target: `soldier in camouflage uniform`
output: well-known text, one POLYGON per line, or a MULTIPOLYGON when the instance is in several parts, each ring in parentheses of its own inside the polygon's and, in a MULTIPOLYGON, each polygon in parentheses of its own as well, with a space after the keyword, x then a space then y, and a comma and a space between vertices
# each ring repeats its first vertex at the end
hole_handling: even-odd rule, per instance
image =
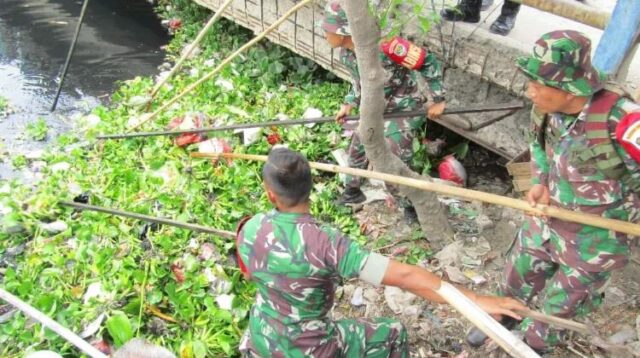
MULTIPOLYGON (((443 113, 445 107, 444 90, 441 82, 442 74, 441 64, 434 54, 427 52, 423 65, 417 70, 411 70, 394 61, 381 50, 380 59, 388 78, 384 88, 387 112, 396 111, 413 111, 425 105, 425 98, 419 87, 419 81, 424 81, 425 90, 431 95, 431 103, 427 111, 429 117, 434 118, 443 113)), ((336 1, 329 1, 325 9, 325 18, 322 26, 330 45, 334 48, 341 48, 340 59, 349 71, 352 79, 352 86, 345 98, 345 102, 336 116, 338 122, 350 113, 353 108, 360 106, 360 76, 350 31, 345 12, 336 1)), ((425 116, 417 116, 385 122, 385 137, 392 152, 406 164, 410 165, 413 154, 412 147, 414 132, 424 127, 425 123, 425 116)), ((367 169, 368 161, 365 155, 365 149, 355 132, 348 150, 348 163, 351 168, 367 169)), ((345 185, 345 190, 339 200, 341 204, 362 202, 366 199, 360 188, 363 178, 348 176, 345 185)), ((402 200, 407 218, 411 220, 416 219, 415 211, 406 200, 402 200)), ((392 193, 397 193, 397 189, 390 187, 392 193)))
MULTIPOLYGON (((580 33, 575 31, 555 31, 542 36, 535 44, 532 56, 517 59, 517 66, 530 79, 527 92, 534 104, 530 144, 533 185, 527 196, 531 204, 548 204, 571 210, 635 223, 639 217, 638 182, 639 165, 613 136, 621 121, 637 116, 640 106, 615 92, 604 90, 600 74, 590 63, 590 40, 580 33)), ((568 222, 553 218, 527 217, 509 253, 505 272, 504 293, 528 301, 538 294, 544 313, 566 318, 583 317, 600 304, 602 299, 601 290, 613 271, 624 267, 628 260, 630 239, 627 235, 600 228, 568 222)), ((561 338, 560 331, 550 328, 547 324, 527 318, 519 324, 528 344, 534 349, 543 352, 551 349, 561 338)), ((467 337, 470 345, 481 345, 486 337, 475 330, 467 337)))
MULTIPOLYGON (((316 221, 309 213, 309 197, 312 187, 311 171, 307 160, 299 153, 276 147, 271 151, 263 169, 263 179, 268 198, 275 207, 272 211, 255 215, 243 224, 238 231, 237 244, 239 262, 245 276, 257 285, 257 297, 250 313, 249 323, 240 345, 241 354, 248 357, 408 357, 407 333, 401 322, 387 318, 330 320, 329 313, 333 306, 336 289, 341 279, 358 278, 375 285, 384 284, 398 286, 429 300, 443 302, 434 291, 440 287, 441 280, 435 275, 421 268, 400 263, 368 250, 350 240, 335 229, 316 221)), ((518 317, 512 310, 525 308, 520 302, 511 298, 479 296, 470 291, 460 289, 489 313, 518 317)))

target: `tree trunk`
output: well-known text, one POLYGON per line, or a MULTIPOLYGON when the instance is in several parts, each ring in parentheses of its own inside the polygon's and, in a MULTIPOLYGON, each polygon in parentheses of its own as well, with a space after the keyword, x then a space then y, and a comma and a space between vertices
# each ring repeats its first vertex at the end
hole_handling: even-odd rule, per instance
MULTIPOLYGON (((418 179, 429 180, 428 177, 422 177, 407 167, 400 159, 393 155, 388 147, 384 138, 384 123, 382 114, 385 110, 385 104, 383 88, 386 76, 379 60, 379 47, 380 31, 375 19, 369 12, 367 0, 345 0, 343 4, 351 28, 361 80, 361 103, 360 107, 361 119, 358 127, 360 138, 364 146, 366 155, 373 167, 377 171, 418 179)), ((445 208, 441 205, 434 193, 422 191, 412 188, 401 186, 400 193, 410 198, 416 209, 422 228, 434 250, 438 250, 445 244, 453 239, 453 231, 447 220, 445 208)))

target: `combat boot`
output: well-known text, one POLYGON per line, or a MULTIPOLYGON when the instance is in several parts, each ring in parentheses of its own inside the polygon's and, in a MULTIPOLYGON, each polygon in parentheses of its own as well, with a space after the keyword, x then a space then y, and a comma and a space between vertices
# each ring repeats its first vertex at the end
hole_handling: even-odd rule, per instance
POLYGON ((494 2, 494 0, 482 0, 481 11, 485 11, 489 9, 493 4, 494 2))
POLYGON ((346 187, 341 196, 336 200, 336 204, 340 205, 353 204, 358 204, 364 202, 366 199, 366 197, 362 191, 358 188, 350 187, 346 187))
POLYGON ((441 15, 444 20, 451 21, 460 21, 472 23, 476 23, 480 21, 480 11, 482 4, 482 0, 462 0, 459 4, 452 8, 443 9, 441 12, 441 15))
POLYGON ((515 25, 516 18, 520 8, 520 4, 509 1, 505 1, 502 7, 500 16, 494 21, 490 28, 490 32, 500 35, 504 36, 508 35, 515 25))
MULTIPOLYGON (((466 341, 471 347, 476 348, 483 346, 486 342, 489 337, 485 333, 479 329, 474 326, 468 333, 466 337, 466 341)), ((507 316, 503 316, 499 323, 509 330, 513 329, 518 321, 511 317, 507 316)))

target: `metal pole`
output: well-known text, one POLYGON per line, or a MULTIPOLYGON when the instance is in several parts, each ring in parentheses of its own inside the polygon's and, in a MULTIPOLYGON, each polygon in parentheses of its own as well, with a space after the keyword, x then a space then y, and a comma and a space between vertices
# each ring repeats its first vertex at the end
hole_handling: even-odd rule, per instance
POLYGON ((618 0, 612 14, 611 20, 604 31, 594 55, 593 64, 597 69, 609 75, 614 75, 619 71, 620 67, 624 60, 630 53, 637 40, 640 33, 640 1, 636 0, 618 0))
POLYGON ((113 209, 97 206, 73 202, 61 201, 59 205, 70 207, 81 210, 86 210, 104 213, 119 216, 126 217, 148 222, 155 223, 177 227, 195 231, 207 233, 227 238, 234 238, 236 234, 230 231, 221 230, 200 225, 187 223, 164 218, 155 217, 141 214, 113 209))
MULTIPOLYGON (((97 136, 96 139, 118 139, 160 136, 199 133, 239 129, 279 126, 286 126, 315 123, 320 123, 335 122, 335 116, 304 119, 299 119, 280 121, 276 120, 265 122, 240 124, 224 126, 202 128, 183 130, 161 131, 125 133, 119 134, 97 136)), ((506 110, 516 110, 524 107, 524 103, 521 100, 504 104, 496 104, 462 107, 456 107, 445 110, 444 115, 450 114, 473 113, 506 110)), ((389 119, 411 117, 425 115, 425 111, 421 108, 420 110, 397 112, 388 113, 384 115, 384 119, 389 119)), ((355 121, 360 119, 359 115, 345 117, 345 121, 355 121)))
POLYGON ((51 112, 55 111, 59 97, 60 96, 65 77, 66 76, 75 47, 82 25, 83 21, 86 11, 89 0, 84 0, 83 4, 75 32, 66 60, 65 64, 63 68, 63 72, 59 82, 56 94, 51 108, 51 112))

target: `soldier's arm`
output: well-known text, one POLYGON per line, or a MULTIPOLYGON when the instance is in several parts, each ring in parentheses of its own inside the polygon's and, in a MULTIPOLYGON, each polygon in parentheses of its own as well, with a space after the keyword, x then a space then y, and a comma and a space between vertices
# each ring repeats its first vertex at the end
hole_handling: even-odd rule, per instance
MULTIPOLYGON (((389 259, 386 269, 382 278, 381 283, 385 285, 395 286, 415 294, 427 300, 439 303, 446 303, 443 298, 436 293, 440 286, 442 281, 439 277, 425 269, 420 267, 401 263, 397 261, 389 259)), ((505 297, 483 296, 461 287, 457 287, 462 293, 481 307, 482 309, 491 314, 507 315, 520 320, 521 318, 514 310, 525 310, 526 306, 520 302, 512 298, 505 297)), ((367 267, 365 264, 365 271, 367 267)))
POLYGON ((446 92, 444 87, 442 83, 443 74, 442 69, 442 64, 436 57, 433 53, 427 52, 423 66, 419 70, 420 75, 426 80, 431 96, 435 99, 435 103, 436 102, 444 100, 444 97, 446 92))
POLYGON ((346 52, 341 55, 341 61, 345 66, 349 72, 351 79, 351 86, 346 96, 345 95, 344 103, 349 105, 354 108, 358 108, 360 104, 360 96, 361 92, 360 83, 360 76, 355 56, 346 52))
POLYGON ((535 139, 530 144, 531 161, 532 181, 532 185, 540 184, 546 186, 548 185, 549 166, 546 153, 544 149, 535 139))

